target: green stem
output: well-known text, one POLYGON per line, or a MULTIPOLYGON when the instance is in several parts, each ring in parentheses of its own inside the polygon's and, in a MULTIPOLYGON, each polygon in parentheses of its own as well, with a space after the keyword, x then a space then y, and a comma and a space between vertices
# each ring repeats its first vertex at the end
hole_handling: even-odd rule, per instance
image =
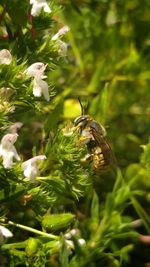
POLYGON ((84 67, 83 62, 81 57, 80 52, 76 44, 73 34, 70 32, 68 34, 71 44, 73 52, 75 56, 80 69, 81 73, 84 73, 84 67))
POLYGON ((11 221, 8 221, 8 224, 24 230, 34 233, 38 235, 44 236, 45 237, 49 237, 47 238, 58 240, 59 238, 58 236, 51 234, 43 232, 27 226, 21 224, 15 223, 11 221))
POLYGON ((139 216, 142 220, 143 224, 145 227, 149 235, 150 233, 150 218, 148 214, 147 213, 136 199, 137 198, 131 197, 131 201, 133 205, 134 208, 139 216))
MULTIPOLYGON (((76 59, 79 66, 79 67, 81 74, 84 74, 84 65, 81 55, 80 51, 77 45, 76 44, 74 36, 71 30, 70 32, 69 30, 68 35, 69 39, 71 44, 72 50, 74 54, 76 59)), ((62 20, 64 23, 64 24, 68 25, 67 20, 64 14, 62 12, 61 17, 62 15, 62 20)))
POLYGON ((88 93, 92 93, 98 89, 99 88, 100 78, 102 74, 104 63, 105 62, 100 62, 102 63, 98 63, 96 66, 95 71, 93 74, 89 84, 88 85, 86 89, 88 93))
POLYGON ((27 240, 25 241, 16 243, 6 244, 5 244, 0 247, 4 250, 8 250, 16 248, 14 249, 20 249, 25 248, 26 244, 27 244, 27 240))
POLYGON ((104 231, 105 231, 107 227, 107 223, 108 217, 105 215, 101 221, 99 225, 97 231, 96 229, 96 234, 95 234, 93 239, 92 240, 92 244, 94 242, 95 243, 99 242, 100 243, 102 239, 104 231))

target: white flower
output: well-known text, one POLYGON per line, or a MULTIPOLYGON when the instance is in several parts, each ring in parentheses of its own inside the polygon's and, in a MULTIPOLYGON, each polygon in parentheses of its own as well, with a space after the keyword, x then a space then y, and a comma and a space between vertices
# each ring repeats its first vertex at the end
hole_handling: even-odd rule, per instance
POLYGON ((83 246, 87 243, 86 242, 84 239, 80 238, 81 239, 78 239, 79 244, 82 246, 83 246))
POLYGON ((47 82, 43 81, 42 79, 38 79, 34 78, 33 83, 34 84, 33 87, 33 95, 36 97, 40 97, 43 93, 44 98, 48 101, 50 100, 50 98, 48 90, 48 86, 47 82))
POLYGON ((31 11, 31 15, 34 16, 39 16, 40 13, 42 9, 47 13, 51 13, 51 10, 46 1, 47 0, 30 0, 30 4, 32 5, 31 11))
POLYGON ((40 97, 43 93, 44 98, 48 101, 50 100, 50 98, 48 90, 48 84, 43 79, 47 77, 44 75, 44 71, 45 71, 47 65, 41 62, 38 62, 33 64, 24 72, 28 75, 34 77, 33 84, 33 95, 36 97, 40 97))
POLYGON ((74 249, 74 244, 72 240, 66 240, 67 248, 70 249, 74 249))
POLYGON ((46 156, 44 155, 38 155, 40 156, 36 156, 24 162, 23 162, 22 166, 24 174, 24 176, 29 178, 30 180, 30 182, 34 183, 35 181, 35 177, 38 176, 39 172, 39 169, 37 165, 37 161, 41 160, 45 160, 46 158, 46 156))
POLYGON ((60 37, 67 33, 70 29, 66 24, 65 26, 60 29, 51 39, 52 41, 56 41, 56 45, 58 48, 58 52, 60 55, 61 56, 66 56, 68 46, 69 45, 58 38, 60 37))
POLYGON ((11 168, 13 163, 13 158, 14 158, 18 161, 20 161, 20 158, 18 154, 14 145, 15 141, 16 142, 18 135, 17 133, 9 133, 11 134, 7 134, 2 138, 0 146, 0 156, 2 156, 3 160, 3 164, 5 168, 11 168))
POLYGON ((10 64, 12 60, 12 56, 10 52, 8 52, 10 51, 6 49, 2 49, 1 51, 0 49, 0 64, 4 64, 9 65, 10 64))
POLYGON ((68 32, 70 29, 66 24, 65 26, 60 29, 51 39, 52 41, 56 40, 61 36, 68 32))
POLYGON ((42 78, 44 78, 47 76, 43 76, 45 70, 47 65, 43 64, 45 63, 39 62, 35 62, 37 63, 33 63, 30 67, 27 68, 25 72, 26 74, 35 78, 40 78, 38 77, 42 78))
POLYGON ((21 122, 17 122, 13 124, 8 127, 7 130, 9 133, 17 133, 17 130, 21 128, 23 125, 23 123, 21 122))
POLYGON ((75 128, 74 126, 73 128, 71 123, 68 123, 63 129, 62 127, 62 132, 65 137, 71 137, 73 134, 75 130, 75 128))
POLYGON ((71 239, 73 235, 74 236, 75 236, 79 235, 79 230, 77 229, 73 229, 71 230, 67 233, 65 235, 66 240, 67 239, 71 239))
MULTIPOLYGON (((73 250, 71 249, 75 249, 74 242, 71 240, 65 240, 67 245, 67 248, 73 250)), ((86 242, 84 239, 77 239, 80 246, 85 246, 86 242)))
POLYGON ((66 56, 68 47, 68 44, 64 42, 61 40, 57 40, 57 43, 56 43, 58 46, 58 52, 60 55, 61 56, 66 56))
POLYGON ((13 235, 10 230, 9 230, 5 227, 1 225, 0 226, 0 242, 2 242, 4 238, 8 238, 13 236, 13 235))

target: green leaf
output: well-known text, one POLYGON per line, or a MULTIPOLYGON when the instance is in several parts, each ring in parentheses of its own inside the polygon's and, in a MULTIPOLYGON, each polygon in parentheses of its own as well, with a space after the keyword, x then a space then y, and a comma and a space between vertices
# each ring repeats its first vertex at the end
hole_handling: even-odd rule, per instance
POLYGON ((118 167, 117 172, 117 178, 114 185, 113 190, 113 192, 116 192, 122 185, 124 183, 122 174, 120 169, 118 167))
POLYGON ((47 117, 47 119, 45 125, 45 130, 48 131, 49 131, 55 127, 56 127, 57 124, 60 119, 60 117, 63 113, 63 101, 60 101, 56 106, 53 111, 53 112, 48 114, 47 117))
POLYGON ((31 237, 31 238, 28 239, 26 246, 25 251, 28 257, 29 256, 33 256, 33 253, 34 255, 37 251, 39 246, 39 240, 31 237))
POLYGON ((61 250, 59 256, 60 267, 69 267, 69 258, 68 260, 69 255, 69 251, 68 251, 66 242, 64 238, 62 240, 61 250))
POLYGON ((142 220, 143 223, 148 233, 149 235, 150 233, 150 218, 146 211, 144 209, 138 201, 133 197, 131 197, 131 200, 134 207, 137 213, 142 220))
POLYGON ((143 146, 144 150, 144 151, 141 156, 141 162, 144 166, 145 164, 145 167, 149 168, 150 166, 150 143, 148 143, 148 144, 143 146))
POLYGON ((29 7, 29 5, 28 1, 24 0, 25 1, 16 0, 12 0, 14 1, 10 1, 8 7, 7 5, 8 9, 8 12, 11 18, 16 25, 21 26, 25 26, 27 23, 27 19, 29 7))
POLYGON ((95 223, 99 223, 99 211, 100 213, 99 208, 99 200, 97 195, 95 191, 94 193, 91 206, 91 215, 92 219, 95 223))
POLYGON ((54 215, 47 214, 43 217, 42 224, 43 227, 52 231, 54 231, 59 230, 64 228, 69 227, 69 226, 74 220, 75 219, 75 215, 74 215, 70 213, 63 213, 59 214, 52 214, 54 215))

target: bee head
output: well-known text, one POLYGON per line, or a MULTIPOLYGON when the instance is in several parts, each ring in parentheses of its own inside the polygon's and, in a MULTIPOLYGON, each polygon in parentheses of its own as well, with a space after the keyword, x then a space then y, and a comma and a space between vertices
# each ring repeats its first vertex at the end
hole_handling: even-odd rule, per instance
POLYGON ((81 130, 81 129, 85 128, 88 123, 91 119, 89 115, 85 115, 85 110, 86 112, 88 105, 88 101, 84 107, 81 101, 79 97, 78 99, 81 109, 82 115, 78 117, 74 120, 74 123, 76 127, 74 128, 78 129, 77 128, 81 130))
POLYGON ((90 119, 90 116, 88 115, 82 115, 78 117, 74 120, 75 127, 76 126, 85 127, 87 123, 90 119))

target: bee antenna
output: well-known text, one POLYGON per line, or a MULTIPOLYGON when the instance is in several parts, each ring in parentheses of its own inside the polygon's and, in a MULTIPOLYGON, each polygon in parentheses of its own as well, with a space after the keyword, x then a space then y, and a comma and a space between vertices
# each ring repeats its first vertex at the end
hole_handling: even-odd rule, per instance
POLYGON ((89 102, 88 99, 84 108, 84 111, 87 112, 89 106, 89 102))
POLYGON ((78 98, 78 99, 81 109, 82 114, 80 115, 84 115, 84 111, 85 111, 84 107, 79 97, 78 98))

